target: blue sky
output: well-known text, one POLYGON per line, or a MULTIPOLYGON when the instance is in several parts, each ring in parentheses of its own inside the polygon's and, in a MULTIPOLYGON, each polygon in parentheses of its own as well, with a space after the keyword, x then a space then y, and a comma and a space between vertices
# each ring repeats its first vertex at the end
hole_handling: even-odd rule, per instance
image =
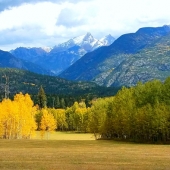
POLYGON ((52 47, 71 38, 85 34, 89 31, 95 38, 100 38, 106 35, 110 34, 116 38, 125 33, 135 32, 141 27, 145 27, 149 26, 153 27, 165 25, 170 25, 170 0, 0 0, 0 49, 5 50, 10 50, 21 46, 28 47, 43 47, 47 46, 52 47))

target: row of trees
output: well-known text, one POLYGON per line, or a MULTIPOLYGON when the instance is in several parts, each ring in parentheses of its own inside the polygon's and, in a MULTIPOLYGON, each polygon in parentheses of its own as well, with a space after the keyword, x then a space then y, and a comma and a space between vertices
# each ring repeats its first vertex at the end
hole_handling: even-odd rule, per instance
POLYGON ((143 84, 139 82, 136 87, 126 88, 122 88, 114 97, 100 98, 93 100, 91 108, 86 106, 85 102, 76 102, 70 107, 64 109, 48 108, 46 106, 47 99, 44 91, 40 88, 39 95, 39 106, 34 106, 33 102, 28 94, 24 95, 22 93, 15 95, 14 100, 4 99, 0 104, 0 136, 7 139, 30 138, 35 130, 41 130, 42 132, 55 130, 57 129, 62 131, 66 130, 84 132, 93 132, 96 138, 111 139, 145 142, 170 142, 170 77, 163 83, 157 80, 143 84))
MULTIPOLYGON (((67 126, 69 125, 67 122, 68 120, 66 116, 66 110, 64 109, 47 108, 47 99, 44 91, 42 87, 40 87, 40 89, 38 93, 38 103, 40 104, 35 106, 32 100, 31 99, 30 95, 27 94, 23 95, 22 93, 15 95, 13 100, 9 99, 4 99, 0 104, 0 137, 2 138, 9 139, 32 138, 30 137, 34 134, 35 130, 41 130, 43 135, 45 131, 52 131, 57 129, 60 130, 69 130, 71 129, 67 126)), ((79 103, 75 103, 73 107, 74 108, 79 103)), ((71 130, 75 130, 74 126, 72 126, 71 130)), ((84 109, 86 109, 85 103, 84 105, 84 109)), ((74 122, 73 119, 72 122, 74 122)))
POLYGON ((87 128, 88 119, 87 114, 87 110, 86 106, 84 102, 79 103, 75 102, 73 106, 67 109, 63 109, 47 108, 45 103, 46 97, 44 91, 40 88, 39 99, 40 104, 35 106, 31 99, 30 95, 26 94, 18 93, 20 94, 15 95, 13 100, 8 99, 4 99, 0 104, 0 138, 9 139, 14 139, 31 138, 34 134, 35 130, 40 130, 44 136, 45 131, 49 132, 57 129, 62 131, 67 130, 74 130, 83 132, 87 132, 86 128, 87 128))
POLYGON ((89 123, 90 125, 90 131, 95 133, 101 138, 112 138, 122 140, 129 140, 143 142, 166 142, 170 141, 170 77, 163 83, 157 80, 143 84, 138 82, 137 86, 129 88, 124 88, 118 92, 118 94, 111 98, 99 99, 95 102, 91 108, 91 115, 89 123))
POLYGON ((41 85, 37 95, 31 95, 31 97, 34 102, 34 104, 38 104, 40 107, 44 107, 45 106, 51 108, 62 109, 60 108, 64 109, 68 107, 71 107, 76 101, 81 102, 82 100, 87 104, 85 105, 90 106, 91 104, 91 100, 95 97, 90 95, 84 96, 78 96, 62 95, 58 95, 52 94, 54 95, 45 94, 45 92, 42 86, 41 85))
MULTIPOLYGON (((57 120, 60 120, 58 115, 57 119, 53 116, 55 115, 53 111, 53 110, 45 108, 41 108, 38 106, 34 106, 34 104, 30 97, 30 95, 26 94, 24 95, 21 93, 14 95, 14 100, 6 99, 3 100, 0 104, 0 138, 9 139, 16 139, 31 138, 34 134, 36 129, 37 130, 41 130, 43 136, 45 131, 52 131, 57 129, 57 120)), ((60 121, 58 123, 60 126, 60 121)), ((60 115, 60 111, 59 114, 57 114, 60 115)))
POLYGON ((84 102, 79 103, 75 102, 74 105, 63 110, 63 119, 62 128, 58 129, 67 130, 74 130, 84 132, 92 132, 97 138, 110 139, 123 140, 143 142, 170 142, 170 77, 163 83, 157 80, 145 83, 146 84, 138 83, 136 87, 126 88, 122 88, 114 97, 102 98, 97 99, 92 101, 92 106, 87 108, 84 102))

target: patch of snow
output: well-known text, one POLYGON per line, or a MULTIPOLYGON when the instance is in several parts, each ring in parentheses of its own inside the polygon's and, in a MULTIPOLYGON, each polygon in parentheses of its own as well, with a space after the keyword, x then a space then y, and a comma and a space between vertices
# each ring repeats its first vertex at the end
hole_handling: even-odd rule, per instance
POLYGON ((53 49, 50 47, 42 47, 42 49, 48 53, 53 49))
POLYGON ((85 36, 86 35, 81 35, 83 36, 80 36, 73 38, 74 43, 78 45, 81 44, 85 36))

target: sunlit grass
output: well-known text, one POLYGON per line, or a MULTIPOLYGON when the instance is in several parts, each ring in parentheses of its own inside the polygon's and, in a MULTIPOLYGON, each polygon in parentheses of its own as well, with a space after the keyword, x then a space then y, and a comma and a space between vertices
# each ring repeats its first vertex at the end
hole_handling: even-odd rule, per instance
POLYGON ((27 170, 104 170, 160 170, 170 169, 170 145, 157 145, 139 144, 119 142, 112 141, 94 140, 90 138, 91 134, 82 134, 67 133, 63 133, 59 133, 51 134, 49 140, 42 139, 26 140, 0 140, 0 169, 5 169, 12 170, 16 169, 27 170))
POLYGON ((95 138, 93 134, 86 133, 82 133, 68 132, 45 132, 43 136, 42 137, 42 133, 39 131, 38 130, 32 138, 33 139, 38 139, 53 140, 95 140, 95 138))

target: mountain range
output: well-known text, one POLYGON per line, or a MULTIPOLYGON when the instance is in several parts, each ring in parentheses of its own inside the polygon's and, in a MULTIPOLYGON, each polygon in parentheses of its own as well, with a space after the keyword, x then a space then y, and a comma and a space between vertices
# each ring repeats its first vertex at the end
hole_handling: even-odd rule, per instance
POLYGON ((5 51, 0 50, 0 67, 3 68, 17 68, 23 70, 28 70, 39 74, 46 75, 54 75, 53 73, 45 69, 40 66, 28 61, 24 60, 21 59, 14 56, 10 53, 5 51))
POLYGON ((109 46, 99 48, 92 52, 86 54, 80 59, 75 63, 59 75, 60 77, 65 78, 70 80, 83 81, 93 81, 100 85, 111 86, 128 86, 135 85, 139 81, 143 82, 157 78, 163 80, 166 76, 170 75, 170 72, 168 71, 170 60, 170 53, 169 55, 170 46, 168 41, 170 32, 170 26, 164 26, 162 27, 149 27, 141 28, 136 32, 122 35, 109 46), (157 76, 158 70, 161 71, 157 76))
POLYGON ((165 25, 161 27, 147 27, 141 28, 134 33, 130 33, 122 35, 115 40, 110 34, 103 39, 97 40, 89 33, 85 35, 74 38, 64 43, 56 45, 52 48, 28 48, 20 47, 9 52, 0 51, 0 66, 5 67, 18 68, 42 74, 51 75, 57 75, 62 78, 75 81, 87 81, 94 82, 99 85, 110 87, 134 86, 138 81, 144 82, 156 79, 163 81, 170 75, 170 26, 165 25))
POLYGON ((56 75, 57 75, 66 69, 78 60, 85 54, 94 50, 102 46, 107 46, 111 44, 115 39, 110 35, 107 36, 99 40, 95 38, 90 34, 92 33, 88 33, 85 35, 80 36, 69 40, 66 42, 57 45, 50 49, 48 48, 28 48, 20 47, 14 50, 10 50, 11 54, 18 58, 32 62, 38 65, 47 70, 49 70, 55 74, 56 75))

